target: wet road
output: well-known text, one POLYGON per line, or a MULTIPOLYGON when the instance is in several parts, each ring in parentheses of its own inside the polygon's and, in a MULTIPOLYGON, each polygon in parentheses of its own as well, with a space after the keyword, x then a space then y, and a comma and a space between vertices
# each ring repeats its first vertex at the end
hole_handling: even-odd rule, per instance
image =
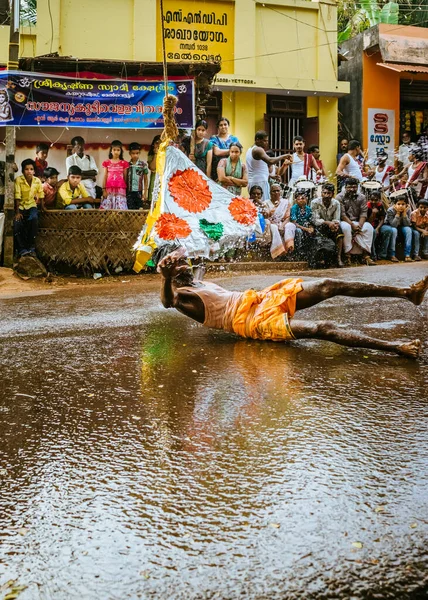
MULTIPOLYGON (((0 481, 0 586, 11 579, 26 587, 19 599, 224 599, 425 598, 428 590, 428 469, 427 388, 428 350, 427 301, 419 308, 400 300, 335 299, 299 315, 315 319, 330 318, 388 339, 419 337, 427 344, 421 361, 312 341, 284 345, 242 340, 221 332, 210 331, 161 306, 156 289, 122 285, 104 289, 93 287, 1 302, 0 481)), ((427 272, 425 264, 341 271, 339 277, 395 284, 412 283, 427 272)), ((267 286, 281 277, 275 274, 226 278, 217 282, 231 289, 267 286)))

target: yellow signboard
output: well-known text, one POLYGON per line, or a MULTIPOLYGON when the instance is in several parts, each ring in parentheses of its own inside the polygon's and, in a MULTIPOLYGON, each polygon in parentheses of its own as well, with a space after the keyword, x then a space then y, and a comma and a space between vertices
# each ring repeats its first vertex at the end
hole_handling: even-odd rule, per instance
MULTIPOLYGON (((234 2, 209 0, 202 2, 198 0, 164 0, 164 25, 166 56, 168 62, 208 62, 217 61, 222 63, 222 73, 234 73, 234 2)), ((162 35, 160 7, 158 2, 158 31, 157 60, 162 61, 162 35)))

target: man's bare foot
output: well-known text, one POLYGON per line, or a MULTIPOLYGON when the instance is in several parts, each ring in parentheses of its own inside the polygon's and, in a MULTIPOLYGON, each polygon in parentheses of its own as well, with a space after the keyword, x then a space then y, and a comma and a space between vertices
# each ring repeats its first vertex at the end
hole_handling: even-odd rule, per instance
POLYGON ((416 340, 399 345, 398 348, 399 353, 410 358, 418 358, 420 354, 422 346, 420 339, 414 339, 416 340))
POLYGON ((411 285, 407 292, 407 296, 410 301, 413 302, 416 306, 421 304, 428 288, 428 276, 416 283, 411 285))

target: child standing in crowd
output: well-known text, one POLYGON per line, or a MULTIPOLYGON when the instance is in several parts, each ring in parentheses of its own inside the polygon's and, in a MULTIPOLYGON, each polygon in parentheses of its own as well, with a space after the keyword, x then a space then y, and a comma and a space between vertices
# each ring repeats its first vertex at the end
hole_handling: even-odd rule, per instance
POLYGON ((49 147, 46 143, 41 143, 36 147, 36 151, 35 166, 36 164, 35 173, 36 177, 44 181, 44 171, 48 166, 47 158, 49 151, 49 147))
POLYGON ((294 243, 297 256, 303 257, 307 257, 314 235, 314 227, 311 207, 307 206, 307 194, 297 191, 295 195, 295 204, 291 207, 290 219, 291 223, 294 223, 296 227, 294 243))
POLYGON ((118 140, 114 140, 111 145, 109 153, 109 160, 103 162, 102 165, 104 169, 103 188, 103 199, 99 209, 106 209, 127 210, 126 189, 126 182, 129 163, 123 159, 123 150, 122 143, 118 140))
POLYGON ((419 253, 420 246, 422 246, 422 258, 428 259, 428 199, 422 199, 418 201, 416 210, 411 213, 411 223, 413 227, 414 251, 414 260, 421 260, 419 253))
POLYGON ((59 173, 54 167, 49 167, 44 170, 43 174, 44 182, 43 184, 44 198, 41 204, 42 210, 49 209, 53 209, 55 205, 58 185, 58 177, 59 173))
POLYGON ((377 191, 371 191, 369 197, 367 204, 368 211, 367 214, 367 220, 372 226, 374 231, 372 244, 371 255, 372 260, 377 261, 376 239, 379 243, 379 236, 381 233, 381 229, 384 223, 386 212, 382 202, 381 193, 377 191))
POLYGON ((129 152, 130 158, 127 181, 127 205, 129 210, 137 210, 143 208, 143 203, 147 203, 148 197, 148 166, 146 162, 140 159, 141 146, 138 142, 134 142, 129 145, 129 152))
POLYGON ((29 254, 35 257, 35 240, 38 229, 38 213, 37 204, 43 199, 44 195, 42 184, 39 178, 35 176, 36 164, 32 159, 25 159, 21 165, 22 175, 16 178, 15 183, 15 209, 14 232, 17 252, 20 257, 29 254))
POLYGON ((390 260, 393 262, 399 262, 395 255, 396 253, 396 243, 399 232, 404 238, 404 248, 405 262, 412 262, 411 254, 412 248, 412 239, 414 231, 411 227, 411 214, 409 206, 409 202, 407 196, 403 195, 396 198, 395 204, 386 211, 385 222, 381 229, 382 239, 380 254, 380 258, 390 260))

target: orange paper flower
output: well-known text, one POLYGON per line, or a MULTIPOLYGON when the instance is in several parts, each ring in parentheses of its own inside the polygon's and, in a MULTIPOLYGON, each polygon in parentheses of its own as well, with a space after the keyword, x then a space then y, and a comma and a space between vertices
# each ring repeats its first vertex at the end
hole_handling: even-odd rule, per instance
POLYGON ((255 223, 257 216, 257 210, 255 206, 251 200, 245 198, 239 197, 235 197, 229 205, 229 210, 234 220, 243 225, 250 225, 255 223))
POLYGON ((170 191, 176 203, 182 208, 192 213, 198 213, 203 211, 211 204, 212 195, 207 182, 197 171, 189 168, 183 171, 178 170, 171 178, 168 185, 170 191))
POLYGON ((158 219, 155 226, 158 236, 165 240, 173 240, 177 238, 186 238, 191 233, 191 229, 189 225, 185 220, 178 217, 174 214, 164 213, 158 219))

